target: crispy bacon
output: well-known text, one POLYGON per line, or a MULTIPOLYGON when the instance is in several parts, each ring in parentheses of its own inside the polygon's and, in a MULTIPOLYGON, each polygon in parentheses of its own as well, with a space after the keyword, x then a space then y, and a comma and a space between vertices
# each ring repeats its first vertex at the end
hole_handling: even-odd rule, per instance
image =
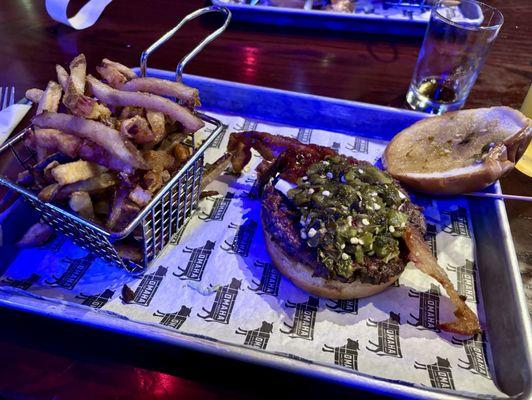
POLYGON ((426 243, 417 230, 409 226, 405 231, 403 238, 408 248, 409 252, 408 257, 420 271, 433 278, 441 284, 448 294, 451 301, 456 308, 454 312, 457 319, 455 321, 444 323, 440 323, 440 328, 446 331, 452 332, 464 335, 472 335, 480 332, 481 330, 478 318, 467 305, 464 300, 455 289, 444 270, 438 265, 437 261, 431 252, 426 243))
MULTIPOLYGON (((251 148, 256 149, 266 162, 261 167, 263 173, 267 170, 271 162, 278 160, 281 155, 286 153, 282 160, 284 164, 282 178, 295 183, 298 177, 302 176, 311 164, 324 158, 336 154, 334 150, 325 147, 312 144, 308 145, 301 143, 296 139, 262 132, 252 131, 232 133, 230 136, 227 150, 232 155, 231 162, 234 173, 240 173, 251 159, 251 148)), ((279 166, 281 161, 277 161, 279 166)))

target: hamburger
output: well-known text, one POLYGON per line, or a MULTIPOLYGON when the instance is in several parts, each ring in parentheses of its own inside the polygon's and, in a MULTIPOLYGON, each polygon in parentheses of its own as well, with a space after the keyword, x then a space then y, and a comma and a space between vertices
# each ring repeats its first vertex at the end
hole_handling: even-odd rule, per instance
POLYGON ((403 271, 407 262, 401 238, 409 222, 423 236, 425 232, 424 218, 418 207, 413 205, 404 191, 388 174, 367 163, 335 154, 310 165, 303 176, 299 177, 291 189, 283 193, 273 184, 268 184, 264 190, 261 203, 261 218, 267 249, 276 267, 297 286, 314 295, 336 299, 350 299, 370 296, 383 290, 395 282, 403 271))
POLYGON ((229 138, 228 149, 233 172, 240 173, 252 158, 252 148, 259 152, 264 160, 256 167, 261 205, 261 221, 267 249, 273 263, 281 273, 299 287, 314 295, 336 299, 350 299, 371 296, 384 290, 395 282, 410 261, 422 272, 438 281, 446 291, 455 307, 456 320, 439 324, 443 330, 469 335, 480 332, 479 320, 455 289, 444 271, 438 264, 424 240, 425 222, 420 209, 411 202, 407 193, 388 173, 365 162, 341 155, 329 148, 311 144, 306 146, 295 139, 261 132, 249 131, 232 133, 229 138))

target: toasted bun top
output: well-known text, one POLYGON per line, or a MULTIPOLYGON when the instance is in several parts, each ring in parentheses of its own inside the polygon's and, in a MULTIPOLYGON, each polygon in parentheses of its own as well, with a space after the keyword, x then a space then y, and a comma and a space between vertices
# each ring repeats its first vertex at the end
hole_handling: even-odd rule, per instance
POLYGON ((481 189, 493 182, 513 167, 526 148, 532 136, 532 121, 518 111, 508 107, 492 107, 452 112, 439 116, 422 120, 399 133, 388 145, 383 156, 383 163, 390 174, 399 180, 418 190, 434 193, 460 193, 465 191, 481 189))

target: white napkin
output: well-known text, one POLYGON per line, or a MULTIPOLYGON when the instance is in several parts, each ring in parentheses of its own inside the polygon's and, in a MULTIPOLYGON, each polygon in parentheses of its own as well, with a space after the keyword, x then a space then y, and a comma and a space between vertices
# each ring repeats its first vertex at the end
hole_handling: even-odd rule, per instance
POLYGON ((0 112, 0 146, 4 143, 11 133, 17 126, 26 114, 31 108, 31 104, 13 104, 0 112))
POLYGON ((67 18, 67 8, 70 0, 46 0, 46 8, 49 15, 55 20, 78 30, 84 29, 93 25, 98 19, 106 7, 113 0, 89 0, 79 11, 76 15, 71 18, 67 18))

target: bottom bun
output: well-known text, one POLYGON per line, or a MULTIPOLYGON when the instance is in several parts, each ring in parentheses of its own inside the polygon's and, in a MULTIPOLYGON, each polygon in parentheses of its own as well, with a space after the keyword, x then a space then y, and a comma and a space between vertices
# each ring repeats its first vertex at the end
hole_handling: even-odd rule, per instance
POLYGON ((398 279, 400 274, 394 276, 388 281, 379 285, 363 283, 358 280, 350 283, 346 283, 334 280, 327 280, 321 277, 313 276, 313 269, 307 264, 296 260, 288 254, 285 250, 274 241, 270 233, 264 228, 265 224, 262 224, 267 249, 274 264, 280 272, 297 286, 313 295, 334 299, 350 299, 367 297, 378 293, 384 290, 391 285, 398 279))

